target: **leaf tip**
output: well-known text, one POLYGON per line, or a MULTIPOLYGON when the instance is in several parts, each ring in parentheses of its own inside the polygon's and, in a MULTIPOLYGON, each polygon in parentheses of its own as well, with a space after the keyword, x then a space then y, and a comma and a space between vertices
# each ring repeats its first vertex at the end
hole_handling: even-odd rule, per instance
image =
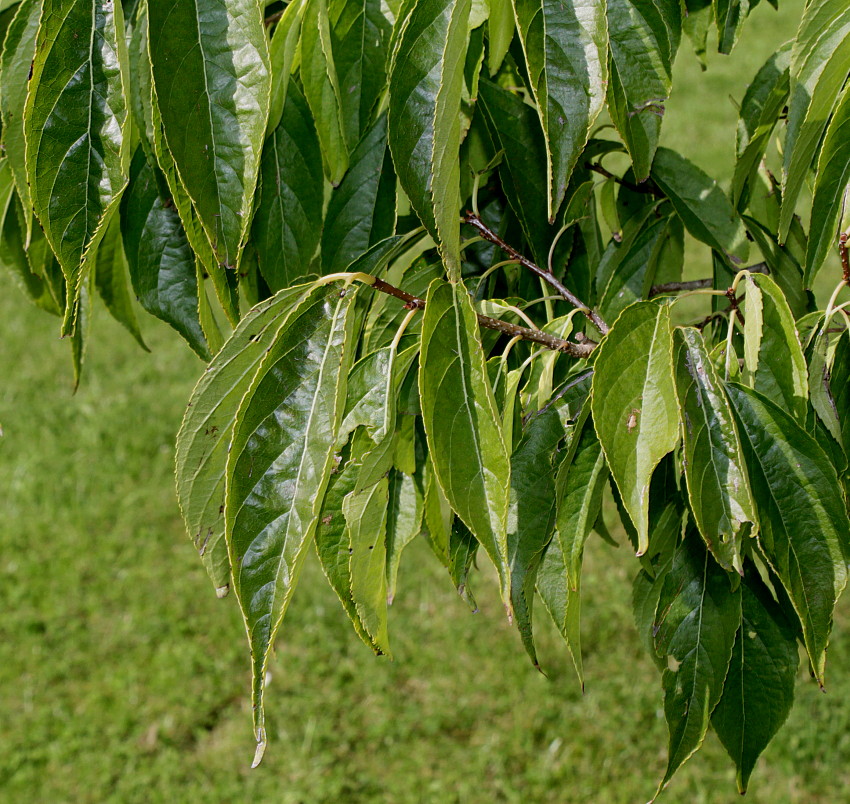
POLYGON ((215 592, 217 598, 221 599, 225 598, 228 594, 230 589, 229 583, 222 586, 216 587, 215 592))
POLYGON ((256 735, 257 739, 257 744, 251 766, 252 769, 257 768, 263 759, 267 744, 265 729, 261 726, 257 731, 256 735))

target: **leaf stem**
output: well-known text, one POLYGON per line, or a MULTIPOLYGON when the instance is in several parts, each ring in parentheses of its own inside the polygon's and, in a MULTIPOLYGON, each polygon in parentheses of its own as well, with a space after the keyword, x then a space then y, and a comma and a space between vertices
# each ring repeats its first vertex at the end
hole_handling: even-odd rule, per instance
POLYGON ((478 216, 471 212, 467 212, 464 221, 475 228, 484 239, 493 243, 524 267, 532 272, 552 287, 567 301, 574 307, 583 313, 603 335, 608 333, 609 327, 599 315, 585 304, 568 289, 550 272, 541 268, 504 241, 501 237, 490 229, 478 216))

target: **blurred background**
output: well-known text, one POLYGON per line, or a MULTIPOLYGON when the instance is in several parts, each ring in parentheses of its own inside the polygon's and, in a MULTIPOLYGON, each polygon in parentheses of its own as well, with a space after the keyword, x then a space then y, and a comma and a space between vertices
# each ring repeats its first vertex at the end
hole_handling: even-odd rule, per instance
MULTIPOLYGON (((143 324, 152 353, 145 355, 101 307, 96 313, 82 386, 73 396, 69 343, 58 341, 58 321, 29 307, 5 273, 0 276, 0 544, 0 802, 394 802, 643 802, 650 798, 666 764, 666 736, 658 674, 637 640, 630 608, 631 580, 638 566, 626 546, 616 550, 592 536, 586 551, 583 616, 586 692, 581 693, 564 644, 541 615, 538 627, 539 652, 548 679, 533 669, 503 615, 493 579, 486 571, 477 580, 478 614, 471 613, 422 543, 410 545, 391 614, 394 661, 374 658, 355 636, 312 555, 278 640, 267 698, 270 744, 261 768, 249 771, 254 745, 250 714, 248 648, 235 599, 217 600, 182 526, 173 488, 173 444, 185 404, 202 366, 176 334, 146 315, 143 324)), ((822 695, 803 670, 790 720, 760 761, 747 798, 754 802, 840 802, 850 781, 850 613, 847 596, 841 601, 829 656, 827 693, 822 695)), ((686 39, 682 42, 662 139, 725 183, 732 177, 736 108, 752 75, 781 42, 792 37, 804 2, 783 0, 780 13, 764 2, 753 12, 737 50, 728 58, 710 52, 704 75, 686 39)), ((712 733, 703 748, 679 773, 663 798, 670 802, 727 802, 737 799, 733 767, 712 733)), ((710 276, 709 252, 693 250, 688 276, 710 276)))

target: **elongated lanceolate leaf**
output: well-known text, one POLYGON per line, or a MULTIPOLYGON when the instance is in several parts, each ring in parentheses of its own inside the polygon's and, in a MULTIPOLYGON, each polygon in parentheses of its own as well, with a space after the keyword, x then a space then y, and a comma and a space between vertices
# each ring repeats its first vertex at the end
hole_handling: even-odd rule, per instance
POLYGON ((850 70, 850 8, 844 0, 813 0, 806 8, 795 38, 790 69, 791 82, 787 130, 783 153, 782 205, 779 226, 780 241, 784 242, 788 233, 799 197, 825 127, 850 70))
POLYGON ((389 504, 387 516, 387 534, 386 538, 387 602, 392 604, 396 591, 399 565, 402 552, 422 530, 424 510, 424 490, 421 483, 421 472, 415 477, 396 469, 390 474, 389 497, 389 504))
POLYGON ((32 203, 26 168, 25 145, 25 127, 24 112, 31 69, 35 51, 36 38, 42 6, 42 0, 24 0, 19 6, 14 18, 8 27, 0 58, 0 119, 2 123, 2 148, 9 161, 15 185, 23 207, 26 224, 25 247, 29 245, 32 229, 32 203))
POLYGON ((322 235, 322 269, 325 274, 345 271, 351 263, 378 242, 392 235, 394 230, 396 197, 396 180, 387 146, 386 116, 382 115, 366 133, 351 154, 349 170, 341 183, 331 194, 322 235))
POLYGON ((598 0, 566 0, 562 2, 548 2, 544 0, 514 0, 517 26, 522 44, 532 91, 536 101, 546 145, 548 197, 548 219, 553 221, 565 194, 568 181, 580 153, 586 144, 592 125, 603 107, 608 79, 608 37, 605 3, 598 0))
POLYGON ((128 152, 123 130, 128 119, 123 71, 124 26, 120 3, 97 3, 81 0, 44 0, 25 112, 26 169, 35 211, 66 278, 68 298, 62 332, 68 335, 73 328, 78 290, 86 272, 85 257, 90 248, 96 244, 127 183, 128 152))
POLYGON ((671 567, 664 580, 657 606, 654 629, 655 650, 662 658, 667 657, 667 668, 663 671, 664 705, 669 734, 668 765, 658 791, 669 781, 677 769, 700 747, 708 728, 710 715, 721 696, 737 631, 741 621, 741 590, 731 591, 729 578, 705 550, 695 533, 687 536, 675 553, 671 567))
POLYGON ((844 199, 850 179, 850 88, 846 86, 825 135, 818 162, 804 277, 804 286, 811 287, 816 275, 830 251, 837 247, 837 234, 844 206, 844 199))
POLYGON ((458 217, 461 203, 458 152, 461 140, 460 111, 464 81, 463 68, 467 46, 471 0, 424 0, 413 4, 401 30, 392 62, 389 80, 388 140, 399 180, 419 218, 437 242, 451 278, 460 279, 460 234, 458 217))
POLYGON ((692 328, 676 329, 675 338, 676 352, 675 356, 677 392, 682 412, 685 474, 691 508, 700 533, 714 557, 725 569, 743 572, 741 549, 741 528, 745 522, 757 523, 739 439, 728 401, 699 331, 692 328))
POLYGON ((488 35, 488 61, 489 73, 491 77, 497 73, 507 53, 515 32, 516 25, 514 11, 511 0, 489 0, 488 35))
POLYGON ((832 623, 834 605, 847 580, 847 557, 850 553, 846 513, 839 484, 830 461, 816 441, 786 413, 769 400, 746 386, 730 383, 727 391, 737 422, 760 525, 759 542, 766 557, 788 594, 802 624, 805 643, 812 667, 820 683, 824 680, 825 652, 832 623))
POLYGON ((712 714, 711 724, 736 765, 738 789, 741 794, 746 792, 749 779, 758 757, 785 721, 792 706, 798 663, 798 649, 794 631, 756 571, 750 565, 741 586, 742 598, 742 620, 736 636, 723 693, 712 714))
POLYGON ((506 528, 510 482, 510 464, 491 387, 489 383, 474 309, 464 287, 435 280, 429 288, 423 323, 419 379, 423 422, 437 479, 453 509, 469 528, 485 549, 499 572, 503 601, 509 606, 509 569, 506 528))
POLYGON ((309 109, 296 83, 292 81, 288 90, 280 124, 266 141, 261 166, 261 184, 253 228, 254 243, 261 273, 271 289, 276 291, 293 283, 296 279, 314 271, 312 264, 321 237, 324 196, 321 154, 317 135, 309 109))
POLYGON ((612 119, 626 144, 634 166, 634 172, 638 181, 646 180, 657 146, 666 103, 672 87, 672 65, 680 36, 681 10, 677 0, 608 0, 607 11, 611 58, 611 70, 607 101, 612 119))
POLYGON ((352 349, 353 306, 354 290, 340 282, 316 289, 287 319, 259 368, 239 407, 227 463, 225 526, 234 590, 243 612, 252 653, 254 717, 258 746, 255 764, 260 761, 265 745, 263 698, 266 668, 274 637, 291 598, 308 546, 314 535, 333 463, 334 446, 345 399, 345 385, 352 349))
POLYGON ((269 55, 272 74, 269 117, 267 123, 266 136, 270 135, 279 125, 291 79, 291 75, 300 35, 305 6, 304 0, 295 0, 287 5, 282 16, 276 24, 269 47, 269 55))
POLYGON ((203 360, 209 360, 211 355, 198 316, 198 286, 195 267, 195 256, 188 243, 177 212, 160 197, 154 168, 150 167, 142 152, 138 151, 132 165, 130 186, 121 204, 121 230, 133 288, 143 308, 175 328, 203 360))
POLYGON ((644 553, 649 545, 649 487, 653 471, 664 456, 675 448, 679 441, 679 412, 676 397, 672 356, 673 344, 669 308, 650 302, 637 302, 623 311, 601 346, 595 365, 592 395, 592 412, 594 424, 612 475, 619 489, 624 505, 635 525, 638 535, 638 554, 644 553))
POLYGON ((187 530, 219 595, 227 594, 230 581, 230 569, 224 534, 225 467, 237 409, 274 337, 300 299, 309 292, 309 286, 302 285, 284 290, 250 310, 209 364, 193 392, 177 437, 175 464, 177 495, 187 530))
POLYGON ((269 108, 271 82, 267 41, 260 8, 254 0, 220 0, 211 4, 202 0, 158 0, 149 4, 149 46, 154 84, 167 145, 185 187, 220 262, 229 267, 235 267, 247 232, 269 108))

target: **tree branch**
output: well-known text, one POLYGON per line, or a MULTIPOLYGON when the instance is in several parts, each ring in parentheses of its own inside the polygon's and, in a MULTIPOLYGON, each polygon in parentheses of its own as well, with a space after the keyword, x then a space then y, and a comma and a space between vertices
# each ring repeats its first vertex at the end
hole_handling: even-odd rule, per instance
POLYGON ((579 310, 591 321, 601 334, 607 334, 609 327, 599 315, 585 304, 568 289, 550 272, 541 268, 510 246, 488 227, 478 216, 471 212, 467 212, 464 221, 475 228, 484 239, 496 245, 521 265, 532 272, 552 287, 567 301, 574 307, 579 310))
MULTIPOLYGON (((513 324, 481 314, 476 314, 479 325, 485 328, 500 332, 511 337, 517 337, 523 340, 535 343, 551 350, 561 352, 576 358, 587 358, 596 346, 594 342, 587 340, 579 344, 565 340, 536 329, 513 324)), ((406 309, 415 309, 424 310, 425 301, 376 277, 371 284, 374 289, 403 301, 406 309)))
POLYGON ((847 244, 850 237, 847 232, 842 232, 839 238, 839 253, 842 265, 843 273, 843 280, 845 284, 850 285, 850 256, 848 256, 848 249, 847 244))
MULTIPOLYGON (((704 289, 709 289, 713 287, 713 279, 709 278, 695 280, 664 283, 652 286, 649 292, 650 297, 663 294, 704 289)), ((747 269, 752 273, 759 273, 768 274, 771 272, 765 262, 752 265, 747 269)))

